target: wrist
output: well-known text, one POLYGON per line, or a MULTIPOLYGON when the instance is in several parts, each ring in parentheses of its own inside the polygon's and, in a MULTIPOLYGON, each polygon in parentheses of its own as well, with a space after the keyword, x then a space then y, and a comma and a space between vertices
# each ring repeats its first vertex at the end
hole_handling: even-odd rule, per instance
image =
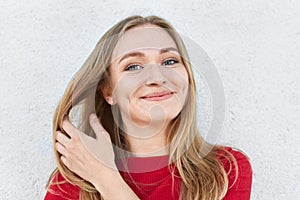
POLYGON ((111 169, 105 172, 105 176, 101 175, 97 180, 95 180, 93 184, 95 187, 99 192, 104 199, 115 200, 137 200, 139 199, 123 179, 118 170, 111 169))
POLYGON ((106 167, 104 168, 103 168, 96 170, 96 173, 93 173, 90 179, 90 181, 96 188, 97 189, 101 189, 101 187, 106 185, 117 180, 117 179, 122 178, 118 170, 107 167, 106 167))

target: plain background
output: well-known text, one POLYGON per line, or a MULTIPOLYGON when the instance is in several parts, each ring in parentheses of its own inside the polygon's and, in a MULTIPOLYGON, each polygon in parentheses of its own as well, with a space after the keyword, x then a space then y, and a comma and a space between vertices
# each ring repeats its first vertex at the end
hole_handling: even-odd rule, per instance
POLYGON ((207 53, 215 64, 222 79, 226 98, 226 118, 221 136, 218 143, 237 147, 249 155, 253 169, 253 182, 252 199, 258 200, 273 199, 297 199, 300 195, 300 158, 300 135, 300 91, 300 1, 264 0, 243 1, 239 0, 185 1, 161 1, 153 2, 140 0, 82 1, 35 0, 25 1, 8 1, 0 0, 0 89, 1 93, 0 104, 0 131, 1 135, 0 146, 0 199, 43 199, 45 192, 45 185, 51 172, 56 166, 53 153, 51 127, 53 112, 69 81, 73 75, 81 66, 104 32, 116 22, 130 15, 137 14, 146 15, 155 14, 168 20, 180 31, 198 43, 207 53))

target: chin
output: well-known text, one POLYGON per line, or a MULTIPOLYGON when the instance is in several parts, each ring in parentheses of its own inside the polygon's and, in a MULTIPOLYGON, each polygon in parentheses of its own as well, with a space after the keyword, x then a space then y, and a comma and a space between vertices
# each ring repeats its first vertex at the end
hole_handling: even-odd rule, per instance
POLYGON ((177 117, 177 115, 181 112, 179 111, 180 112, 164 113, 151 113, 150 117, 147 113, 147 115, 140 115, 135 118, 137 120, 133 120, 137 122, 138 121, 144 124, 157 123, 167 123, 171 121, 172 120, 177 117), (143 116, 145 117, 140 117, 143 116))

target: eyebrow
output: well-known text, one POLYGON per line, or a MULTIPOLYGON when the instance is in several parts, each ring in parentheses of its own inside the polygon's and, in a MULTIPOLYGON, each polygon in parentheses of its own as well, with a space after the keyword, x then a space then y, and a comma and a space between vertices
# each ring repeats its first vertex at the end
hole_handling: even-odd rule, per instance
MULTIPOLYGON (((132 52, 124 55, 119 61, 118 63, 122 62, 123 60, 128 58, 131 57, 145 57, 145 54, 141 52, 137 51, 136 52, 132 52)), ((179 52, 177 48, 171 47, 166 48, 160 49, 159 53, 162 54, 172 51, 174 51, 178 53, 179 55, 179 52)))

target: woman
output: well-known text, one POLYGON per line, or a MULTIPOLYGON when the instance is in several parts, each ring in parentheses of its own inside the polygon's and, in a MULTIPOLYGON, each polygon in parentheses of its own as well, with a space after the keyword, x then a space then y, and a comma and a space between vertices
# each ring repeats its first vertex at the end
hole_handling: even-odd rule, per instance
POLYGON ((188 56, 182 40, 171 25, 163 19, 155 16, 145 17, 133 16, 125 19, 115 25, 105 33, 81 69, 75 74, 55 112, 53 125, 54 146, 58 167, 52 174, 48 183, 48 188, 45 199, 78 199, 83 200, 110 199, 200 199, 204 200, 227 199, 250 199, 252 176, 251 166, 246 156, 240 152, 228 147, 213 146, 204 141, 199 134, 195 110, 196 100, 196 88, 188 56), (82 107, 78 127, 73 126, 68 117, 76 107, 82 107))

